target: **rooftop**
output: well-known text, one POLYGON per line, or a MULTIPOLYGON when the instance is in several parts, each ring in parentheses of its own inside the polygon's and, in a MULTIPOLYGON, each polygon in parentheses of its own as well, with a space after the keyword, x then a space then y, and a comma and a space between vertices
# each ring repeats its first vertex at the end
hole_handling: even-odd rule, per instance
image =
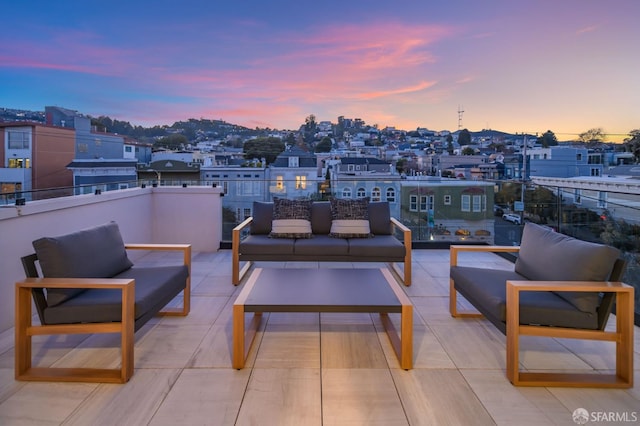
MULTIPOLYGON (((0 424, 29 424, 208 425, 285 424, 306 425, 381 424, 388 425, 471 424, 476 425, 573 424, 572 412, 581 407, 592 413, 613 413, 626 419, 640 418, 640 343, 635 342, 635 387, 629 390, 514 387, 505 376, 505 337, 484 319, 453 319, 448 312, 449 250, 413 250, 414 284, 403 288, 414 304, 414 369, 402 370, 376 314, 340 314, 265 313, 262 326, 251 349, 245 370, 231 369, 232 305, 243 286, 231 285, 231 250, 197 251, 193 256, 191 313, 186 317, 156 317, 136 333, 134 377, 125 385, 72 383, 38 383, 18 382, 13 379, 13 328, 0 333, 0 424)), ((524 336, 521 342, 521 363, 528 369, 608 371, 614 368, 615 358, 612 343, 546 339, 524 336)), ((64 337, 34 336, 34 358, 43 364, 103 365, 118 363, 117 335, 77 335, 64 337)), ((511 268, 511 262, 491 253, 464 253, 460 261, 493 268, 511 268)), ((352 267, 348 264, 317 263, 256 263, 265 267, 352 267)), ((172 253, 164 252, 146 255, 136 263, 167 263, 177 260, 172 253)), ((356 267, 383 267, 379 264, 360 264, 356 267)))

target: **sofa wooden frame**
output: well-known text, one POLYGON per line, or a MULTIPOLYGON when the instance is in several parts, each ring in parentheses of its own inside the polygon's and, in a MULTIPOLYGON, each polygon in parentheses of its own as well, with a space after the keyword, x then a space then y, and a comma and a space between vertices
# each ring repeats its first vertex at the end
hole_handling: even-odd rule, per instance
MULTIPOLYGON (((634 288, 621 282, 543 281, 510 281, 506 281, 506 374, 511 383, 518 386, 574 387, 623 388, 633 387, 634 372, 633 367, 634 317, 634 288), (521 325, 519 319, 519 307, 520 293, 529 291, 564 291, 614 293, 616 300, 616 324, 615 331, 597 330, 529 325, 521 325), (525 335, 542 337, 608 341, 615 343, 616 362, 616 370, 614 374, 581 373, 538 373, 521 371, 519 363, 520 336, 525 335)), ((495 246, 451 245, 450 250, 450 266, 458 266, 458 254, 463 251, 478 252, 519 252, 520 246, 495 246)), ((480 318, 484 316, 476 311, 459 311, 457 305, 457 294, 453 279, 450 279, 450 312, 453 317, 480 318)))
MULTIPOLYGON (((135 324, 134 312, 135 294, 135 279, 55 278, 37 278, 38 272, 35 267, 36 254, 23 258, 23 264, 29 278, 16 283, 15 306, 15 380, 34 381, 88 382, 126 383, 134 373, 134 331, 143 324, 135 324), (92 333, 120 333, 120 344, 121 356, 120 367, 115 369, 40 367, 32 367, 32 336, 44 335, 89 334, 92 333), (37 308, 44 300, 43 288, 79 288, 88 289, 95 288, 120 290, 122 294, 121 322, 59 324, 53 325, 33 325, 32 304, 32 295, 37 308)), ((181 307, 163 309, 155 314, 169 316, 187 316, 190 308, 191 244, 125 244, 125 248, 131 250, 183 251, 183 264, 187 266, 189 273, 183 293, 183 302, 181 307)))
MULTIPOLYGON (((253 217, 249 217, 232 229, 232 283, 237 286, 249 270, 254 262, 247 260, 241 266, 240 253, 240 244, 244 230, 247 230, 249 226, 253 221, 253 217)), ((398 275, 405 286, 410 286, 412 282, 412 271, 411 267, 412 259, 411 251, 412 247, 412 241, 411 230, 394 217, 389 218, 394 230, 399 230, 402 234, 402 241, 405 247, 405 255, 402 269, 400 269, 396 263, 390 261, 389 265, 392 271, 398 275)), ((284 256, 282 261, 288 261, 284 256)), ((346 255, 344 259, 349 259, 346 255)))

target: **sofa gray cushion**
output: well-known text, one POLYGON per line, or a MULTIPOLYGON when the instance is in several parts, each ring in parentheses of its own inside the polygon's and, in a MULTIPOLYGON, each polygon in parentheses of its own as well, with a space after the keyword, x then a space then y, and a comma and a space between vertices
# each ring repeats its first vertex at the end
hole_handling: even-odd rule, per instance
POLYGON ((368 209, 370 226, 370 230, 373 235, 392 235, 391 219, 389 203, 385 201, 386 202, 369 202, 368 209))
MULTIPOLYGON (((59 278, 110 278, 134 266, 128 258, 118 226, 114 221, 96 227, 85 229, 69 234, 56 237, 46 237, 36 240, 32 243, 38 257, 44 277, 59 278)), ((84 289, 47 289, 47 303, 51 306, 57 305, 85 291, 84 289)))
POLYGON ((372 238, 352 238, 348 239, 349 243, 349 254, 353 256, 370 257, 379 257, 383 261, 390 261, 404 258, 406 250, 403 243, 393 236, 389 235, 379 235, 372 238))
MULTIPOLYGON (((112 278, 135 278, 135 301, 134 314, 136 321, 147 314, 151 315, 157 312, 184 289, 188 275, 188 268, 184 265, 171 266, 133 267, 112 278)), ((44 315, 47 324, 57 324, 91 322, 116 322, 121 320, 121 291, 110 289, 90 289, 60 305, 45 308, 44 315)))
POLYGON ((267 235, 252 235, 254 234, 248 236, 240 242, 239 252, 245 255, 261 255, 266 254, 289 255, 293 255, 294 243, 296 240, 292 239, 276 238, 271 238, 267 235))
POLYGON ((314 201, 311 208, 311 220, 312 230, 314 235, 328 235, 330 231, 332 222, 331 209, 331 204, 327 201, 314 201))
POLYGON ((300 239, 295 241, 294 248, 294 253, 297 255, 310 256, 310 260, 315 256, 334 256, 339 255, 346 256, 349 252, 349 245, 347 239, 332 238, 327 235, 314 235, 314 239, 300 239))
POLYGON ((253 204, 253 210, 252 214, 253 220, 250 225, 250 233, 257 235, 268 235, 271 231, 273 216, 273 202, 261 202, 255 201, 253 204))
MULTIPOLYGON (((579 240, 556 232, 551 229, 530 223, 524 226, 519 255, 515 265, 515 271, 530 280, 583 281, 604 281, 608 280, 616 260, 620 254, 618 249, 604 245, 579 240)), ((600 300, 598 293, 582 292, 558 292, 558 294, 578 309, 584 312, 595 313, 600 300)))

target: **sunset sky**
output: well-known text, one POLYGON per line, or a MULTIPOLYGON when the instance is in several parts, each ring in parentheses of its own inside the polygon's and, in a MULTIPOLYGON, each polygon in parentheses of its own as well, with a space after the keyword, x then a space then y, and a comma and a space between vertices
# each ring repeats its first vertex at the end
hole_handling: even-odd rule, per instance
POLYGON ((459 108, 463 109, 462 127, 474 131, 488 128, 511 132, 555 132, 559 140, 567 140, 594 127, 601 127, 611 140, 622 140, 631 130, 640 128, 640 25, 640 0, 543 0, 355 1, 257 0, 209 1, 181 0, 84 2, 4 1, 0 29, 0 107, 40 110, 52 104, 95 116, 103 115, 145 126, 168 124, 190 118, 220 119, 245 126, 296 129, 311 114, 336 123, 338 116, 363 119, 366 123, 412 130, 422 126, 434 130, 457 130, 459 108))

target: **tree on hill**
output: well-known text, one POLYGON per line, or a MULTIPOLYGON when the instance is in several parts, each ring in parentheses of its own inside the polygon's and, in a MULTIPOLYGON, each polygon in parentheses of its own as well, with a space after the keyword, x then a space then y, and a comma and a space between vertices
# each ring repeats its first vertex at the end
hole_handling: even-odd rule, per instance
POLYGON ((593 144, 600 143, 604 141, 606 135, 602 128, 592 128, 578 135, 579 141, 588 144, 593 144))
POLYGON ((187 137, 182 134, 171 134, 158 140, 155 144, 157 147, 161 147, 169 149, 174 150, 184 149, 188 143, 187 137))
POLYGON ((315 152, 330 152, 332 147, 332 142, 331 138, 327 137, 325 137, 316 145, 315 149, 315 152))
POLYGON ((541 143, 544 148, 547 148, 551 146, 556 146, 558 145, 558 141, 555 135, 551 130, 548 130, 544 133, 543 133, 540 139, 541 143))
POLYGON ((475 153, 475 149, 471 147, 467 146, 461 152, 462 155, 474 155, 475 153))
POLYGON ((453 155, 454 151, 453 140, 453 136, 450 134, 448 134, 446 138, 447 144, 447 152, 451 155, 453 155))
POLYGON ((458 135, 458 144, 462 146, 463 145, 468 145, 472 143, 471 140, 471 135, 468 129, 464 128, 466 129, 461 130, 458 135))
POLYGON ((629 132, 630 137, 625 139, 623 144, 625 151, 633 154, 635 163, 640 163, 640 129, 636 129, 629 132))
POLYGON ((278 155, 285 150, 285 144, 280 138, 272 137, 260 137, 255 139, 249 140, 244 143, 243 150, 246 159, 260 159, 265 158, 267 164, 273 163, 278 155))

